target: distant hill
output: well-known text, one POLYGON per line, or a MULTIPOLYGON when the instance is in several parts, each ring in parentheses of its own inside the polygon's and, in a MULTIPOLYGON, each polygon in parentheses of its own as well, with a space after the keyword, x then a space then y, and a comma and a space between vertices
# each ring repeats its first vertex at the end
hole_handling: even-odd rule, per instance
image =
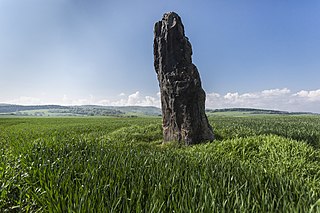
MULTIPOLYGON (((106 106, 92 105, 72 106, 50 105, 38 105, 28 106, 20 105, 4 104, 0 104, 0 114, 5 115, 32 116, 161 116, 161 109, 156 107, 148 106, 106 106)), ((226 108, 224 109, 207 109, 206 112, 209 115, 248 115, 269 114, 290 115, 313 114, 317 113, 299 112, 291 112, 275 110, 260 109, 250 108, 226 108)))
POLYGON ((226 113, 231 112, 229 113, 235 112, 245 114, 271 114, 288 115, 292 115, 311 114, 315 114, 317 113, 303 112, 293 112, 274 110, 263 109, 247 108, 226 108, 222 109, 207 109, 206 112, 209 113, 226 113))
POLYGON ((122 106, 118 107, 114 107, 114 108, 126 113, 132 113, 148 115, 161 115, 161 109, 156 107, 150 106, 122 106))
POLYGON ((57 105, 38 105, 30 106, 18 105, 4 104, 0 104, 0 113, 6 113, 22 111, 31 110, 36 110, 53 109, 65 109, 69 107, 57 105))
POLYGON ((0 106, 10 106, 10 104, 4 104, 0 103, 0 106))
POLYGON ((8 115, 29 116, 90 116, 140 116, 144 115, 151 116, 157 116, 161 115, 161 109, 156 107, 146 106, 106 106, 92 105, 72 106, 50 105, 38 105, 30 106, 18 105, 4 104, 0 104, 0 114, 8 115))

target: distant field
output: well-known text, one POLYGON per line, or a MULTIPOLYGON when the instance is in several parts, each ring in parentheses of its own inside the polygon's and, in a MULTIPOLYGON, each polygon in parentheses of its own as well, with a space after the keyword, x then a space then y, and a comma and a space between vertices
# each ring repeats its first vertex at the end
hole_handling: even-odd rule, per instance
POLYGON ((174 142, 162 146, 161 118, 156 116, 152 117, 102 117, 34 118, 28 117, 0 118, 0 212, 117 212, 320 212, 320 116, 312 115, 254 115, 230 113, 221 115, 210 115, 209 119, 214 129, 216 141, 209 143, 187 147, 174 142))
POLYGON ((207 112, 207 115, 210 116, 246 116, 251 115, 251 112, 247 112, 235 111, 228 111, 226 112, 207 112))
MULTIPOLYGON (((4 104, 0 104, 0 117, 9 116, 53 117, 78 116, 86 117, 87 116, 113 116, 122 117, 161 116, 161 109, 156 107, 148 106, 107 106, 91 105, 71 106, 49 105, 38 105, 28 106, 18 105, 4 104)), ((292 112, 273 110, 260 109, 248 108, 227 108, 225 109, 207 109, 206 112, 209 116, 236 116, 259 115, 310 115, 313 113, 303 112, 292 112)))
POLYGON ((142 116, 157 116, 161 115, 161 111, 158 107, 144 106, 107 106, 91 105, 71 106, 49 105, 38 105, 28 106, 18 105, 4 104, 0 104, 0 116, 25 116, 48 117, 77 116, 113 116, 123 117, 142 116))

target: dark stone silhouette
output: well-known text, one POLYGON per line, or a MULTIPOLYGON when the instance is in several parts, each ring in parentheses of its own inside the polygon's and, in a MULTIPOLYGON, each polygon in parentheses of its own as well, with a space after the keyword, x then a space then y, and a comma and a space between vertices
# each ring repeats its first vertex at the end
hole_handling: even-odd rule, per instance
POLYGON ((154 65, 159 83, 161 95, 162 112, 163 122, 163 131, 164 141, 176 141, 183 142, 187 145, 196 144, 208 140, 214 140, 213 130, 208 121, 205 111, 205 93, 201 86, 201 80, 197 68, 192 62, 192 50, 190 42, 184 33, 184 27, 179 16, 173 12, 165 13, 161 21, 155 23, 154 32, 154 65))

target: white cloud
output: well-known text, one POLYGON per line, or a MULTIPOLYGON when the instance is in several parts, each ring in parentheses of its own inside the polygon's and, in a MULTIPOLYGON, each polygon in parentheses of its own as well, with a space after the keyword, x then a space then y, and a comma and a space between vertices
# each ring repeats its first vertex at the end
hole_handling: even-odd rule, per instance
MULTIPOLYGON (((139 91, 136 92, 128 96, 127 100, 123 99, 122 98, 121 105, 129 105, 133 106, 137 105, 142 106, 153 106, 160 107, 160 93, 158 93, 157 92, 156 97, 150 96, 141 96, 139 91)), ((116 102, 117 106, 119 103, 120 102, 116 102)))
POLYGON ((66 94, 65 93, 62 99, 63 102, 68 102, 68 98, 66 94))
POLYGON ((113 106, 151 106, 160 107, 160 93, 155 94, 155 96, 142 96, 140 92, 138 91, 134 93, 129 95, 122 94, 120 99, 112 99, 114 100, 108 99, 104 99, 97 102, 98 105, 103 105, 108 106, 106 105, 113 106))
POLYGON ((96 103, 99 105, 107 106, 111 105, 111 101, 106 99, 101 99, 103 100, 100 100, 96 103))
POLYGON ((223 108, 240 107, 255 108, 272 109, 290 111, 299 111, 320 112, 320 90, 308 91, 303 90, 296 93, 292 93, 288 88, 276 89, 264 90, 259 92, 255 92, 239 94, 238 92, 232 93, 227 93, 226 95, 222 96, 216 93, 207 93, 206 107, 215 109, 216 108, 223 108))
POLYGON ((239 94, 237 92, 235 93, 227 93, 224 97, 224 99, 231 101, 235 101, 239 98, 239 94))
POLYGON ((208 92, 207 97, 214 98, 219 98, 220 96, 220 94, 216 93, 212 92, 214 93, 209 93, 208 92))
POLYGON ((290 92, 290 90, 286 88, 282 88, 284 89, 277 89, 263 90, 261 93, 265 96, 278 96, 286 94, 289 94, 290 92))
MULTIPOLYGON (((320 89, 307 91, 303 90, 294 93, 286 88, 281 89, 272 89, 255 92, 243 93, 236 92, 221 94, 213 92, 206 95, 206 107, 214 109, 219 108, 245 107, 250 108, 255 108, 272 109, 290 111, 303 111, 316 112, 320 113, 320 89)), ((127 95, 123 93, 112 98, 105 98, 99 99, 93 96, 92 95, 86 98, 70 98, 66 95, 64 95, 59 99, 45 99, 45 97, 40 98, 34 97, 25 97, 25 96, 8 101, 2 100, 0 102, 29 105, 51 104, 74 105, 85 105, 89 104, 109 106, 152 106, 161 107, 160 92, 153 95, 144 95, 139 91, 134 92, 134 93, 127 95)))
POLYGON ((302 90, 292 95, 294 96, 301 97, 299 98, 304 98, 310 101, 320 101, 320 89, 312 91, 308 91, 302 90))
POLYGON ((300 90, 302 91, 296 93, 296 94, 293 95, 295 96, 304 97, 308 97, 309 92, 304 90, 300 90))
POLYGON ((140 100, 140 92, 138 91, 128 96, 128 105, 135 105, 139 103, 140 102, 139 98, 140 100))
POLYGON ((20 104, 23 103, 25 105, 40 105, 45 103, 39 98, 33 97, 22 96, 16 99, 10 100, 8 102, 4 101, 4 103, 16 104, 20 104))

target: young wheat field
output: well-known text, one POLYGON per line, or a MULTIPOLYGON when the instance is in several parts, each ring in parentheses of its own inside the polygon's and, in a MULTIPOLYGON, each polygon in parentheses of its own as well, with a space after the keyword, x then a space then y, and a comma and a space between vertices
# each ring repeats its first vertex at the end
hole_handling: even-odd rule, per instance
POLYGON ((174 142, 162 144, 161 118, 157 117, 118 118, 114 117, 26 118, 0 118, 0 212, 220 212, 320 212, 320 116, 257 115, 240 117, 230 116, 210 116, 209 120, 214 129, 216 140, 213 142, 187 147, 174 142))

